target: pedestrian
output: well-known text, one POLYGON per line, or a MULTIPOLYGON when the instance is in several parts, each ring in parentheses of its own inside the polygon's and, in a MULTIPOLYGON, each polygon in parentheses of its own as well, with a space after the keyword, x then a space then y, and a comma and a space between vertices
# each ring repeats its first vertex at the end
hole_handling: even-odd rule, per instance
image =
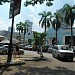
POLYGON ((20 56, 19 45, 20 44, 16 43, 16 53, 15 58, 17 54, 18 56, 19 54, 19 58, 20 56))
POLYGON ((16 47, 17 46, 13 45, 13 57, 16 57, 16 47))

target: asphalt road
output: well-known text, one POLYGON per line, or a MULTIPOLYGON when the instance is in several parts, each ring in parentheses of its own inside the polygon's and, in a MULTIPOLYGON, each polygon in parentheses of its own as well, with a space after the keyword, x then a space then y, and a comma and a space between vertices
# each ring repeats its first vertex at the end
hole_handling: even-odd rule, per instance
POLYGON ((74 60, 73 62, 67 61, 61 61, 52 57, 53 56, 49 53, 43 53, 44 57, 44 58, 41 59, 39 54, 36 53, 38 52, 29 51, 25 51, 24 55, 21 55, 21 57, 25 62, 25 64, 24 65, 14 66, 9 67, 5 69, 1 68, 0 69, 1 72, 0 75, 75 75, 75 57, 74 60))

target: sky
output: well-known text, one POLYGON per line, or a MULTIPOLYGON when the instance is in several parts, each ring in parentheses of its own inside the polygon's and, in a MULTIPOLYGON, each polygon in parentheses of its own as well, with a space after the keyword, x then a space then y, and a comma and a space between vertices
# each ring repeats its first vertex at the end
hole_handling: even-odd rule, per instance
MULTIPOLYGON (((29 21, 33 22, 32 29, 34 31, 43 32, 44 31, 43 27, 42 29, 40 25, 39 27, 39 21, 41 17, 42 16, 37 15, 41 12, 46 11, 51 11, 53 13, 57 10, 63 7, 64 3, 66 4, 66 2, 69 2, 70 5, 72 1, 73 4, 72 0, 63 0, 65 1, 61 0, 54 0, 53 2, 53 6, 47 7, 45 4, 45 3, 41 5, 39 4, 34 6, 34 7, 30 5, 27 7, 24 6, 24 1, 26 0, 22 0, 21 4, 21 8, 20 15, 19 13, 16 17, 15 15, 14 26, 15 30, 16 28, 16 24, 20 22, 21 20, 21 22, 25 22, 25 20, 31 20, 29 21)), ((8 30, 8 27, 11 26, 12 21, 13 20, 9 19, 9 17, 10 3, 6 3, 2 5, 0 5, 0 30, 8 30)))

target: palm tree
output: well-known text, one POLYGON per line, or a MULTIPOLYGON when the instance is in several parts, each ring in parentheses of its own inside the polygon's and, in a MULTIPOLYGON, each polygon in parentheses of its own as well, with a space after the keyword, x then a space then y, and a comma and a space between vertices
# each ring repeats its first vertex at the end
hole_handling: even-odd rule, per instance
POLYGON ((71 26, 71 46, 73 49, 73 31, 72 27, 74 22, 74 18, 75 18, 74 16, 75 14, 73 10, 75 10, 75 5, 73 6, 71 6, 67 4, 66 3, 63 7, 64 10, 62 11, 65 12, 65 18, 64 19, 66 24, 71 26))
POLYGON ((16 24, 16 30, 19 31, 19 41, 20 39, 20 34, 23 30, 22 22, 18 22, 20 23, 16 24))
POLYGON ((45 28, 45 34, 46 32, 46 28, 49 28, 52 22, 51 19, 52 15, 51 12, 47 12, 43 11, 43 13, 39 13, 40 17, 41 15, 41 20, 39 22, 39 26, 40 24, 42 28, 45 28))
POLYGON ((0 5, 3 5, 3 3, 8 2, 10 2, 10 0, 0 0, 0 5))
POLYGON ((45 2, 47 6, 49 6, 53 5, 52 2, 54 0, 26 0, 24 3, 24 4, 27 8, 28 5, 32 5, 33 6, 39 3, 42 4, 45 2))
POLYGON ((58 12, 56 12, 55 14, 54 12, 55 18, 53 21, 52 26, 56 31, 56 41, 55 39, 56 43, 57 44, 58 44, 57 33, 57 32, 61 25, 61 21, 59 20, 62 20, 62 17, 60 13, 58 12))
MULTIPOLYGON (((46 33, 46 29, 49 28, 52 23, 51 18, 53 17, 51 12, 47 12, 43 11, 43 13, 39 13, 40 17, 41 15, 41 20, 39 22, 39 26, 40 24, 42 28, 45 28, 45 35, 46 33)), ((45 40, 46 42, 46 37, 45 40)))
POLYGON ((23 23, 22 22, 23 31, 22 31, 24 34, 24 42, 25 40, 25 35, 27 31, 28 33, 28 29, 29 25, 28 26, 27 22, 23 23))

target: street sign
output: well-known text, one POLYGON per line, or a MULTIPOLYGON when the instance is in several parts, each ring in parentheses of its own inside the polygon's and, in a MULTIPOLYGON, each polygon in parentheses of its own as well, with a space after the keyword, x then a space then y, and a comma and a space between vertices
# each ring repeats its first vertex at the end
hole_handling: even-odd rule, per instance
POLYGON ((21 2, 21 0, 11 0, 10 5, 9 18, 10 20, 12 18, 13 12, 14 10, 14 16, 18 15, 19 14, 20 14, 21 2))

